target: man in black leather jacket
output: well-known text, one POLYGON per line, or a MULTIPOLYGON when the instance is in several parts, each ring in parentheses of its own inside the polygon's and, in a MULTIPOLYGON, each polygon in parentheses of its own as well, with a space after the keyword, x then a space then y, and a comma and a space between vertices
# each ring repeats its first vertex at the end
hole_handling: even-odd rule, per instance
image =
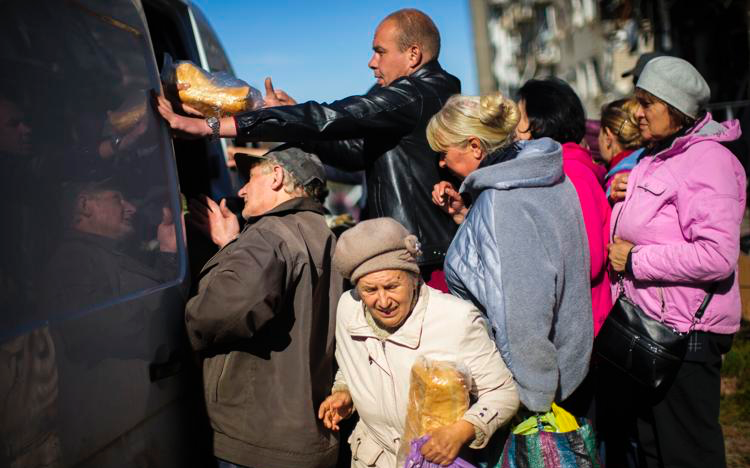
POLYGON ((437 61, 440 47, 439 32, 430 18, 419 10, 405 9, 390 14, 378 25, 373 42, 373 56, 368 65, 373 71, 378 84, 365 95, 348 97, 328 104, 311 101, 299 104, 280 91, 274 92, 268 79, 265 108, 212 122, 175 115, 167 101, 160 97, 159 110, 173 129, 195 135, 214 137, 235 137, 245 141, 297 141, 302 143, 306 150, 317 154, 324 163, 346 170, 365 170, 367 183, 367 218, 387 216, 394 217, 421 240, 423 255, 420 265, 425 278, 440 288, 443 258, 456 230, 456 224, 431 201, 432 186, 447 176, 440 174, 437 154, 430 149, 425 134, 426 124, 451 95, 460 93, 460 81, 443 70, 437 61))

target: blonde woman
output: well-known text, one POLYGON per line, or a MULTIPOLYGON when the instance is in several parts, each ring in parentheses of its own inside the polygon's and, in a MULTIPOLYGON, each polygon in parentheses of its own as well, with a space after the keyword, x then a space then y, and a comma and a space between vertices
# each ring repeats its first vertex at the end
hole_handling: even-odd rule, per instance
POLYGON ((598 140, 601 155, 609 170, 605 176, 605 187, 607 195, 611 201, 616 201, 623 197, 627 179, 626 175, 632 170, 643 151, 643 142, 635 115, 639 105, 634 98, 617 100, 604 105, 601 110, 601 125, 598 140))
POLYGON ((515 103, 499 94, 480 97, 454 95, 428 124, 427 137, 432 149, 442 154, 439 165, 448 169, 463 181, 459 190, 446 182, 435 184, 432 201, 462 223, 447 253, 445 264, 446 278, 452 293, 475 303, 488 319, 497 348, 514 376, 522 404, 531 411, 548 411, 552 402, 563 400, 575 390, 587 374, 593 337, 587 237, 576 190, 563 174, 561 145, 549 138, 512 142, 520 114, 515 103), (470 207, 464 200, 474 200, 470 207))

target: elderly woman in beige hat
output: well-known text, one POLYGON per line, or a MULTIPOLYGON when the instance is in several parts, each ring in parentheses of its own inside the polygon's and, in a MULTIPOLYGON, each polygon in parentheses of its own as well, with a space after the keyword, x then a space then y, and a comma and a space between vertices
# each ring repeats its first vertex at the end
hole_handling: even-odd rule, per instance
POLYGON ((438 291, 421 282, 417 262, 419 246, 416 238, 393 218, 380 218, 362 222, 342 235, 337 245, 334 257, 334 267, 356 287, 343 295, 338 305, 336 331, 336 357, 339 369, 331 394, 320 406, 319 416, 327 427, 338 431, 338 423, 356 410, 360 419, 349 440, 352 448, 352 466, 395 467, 406 418, 411 368, 418 357, 452 361, 466 365, 472 381, 470 407, 458 422, 433 431, 430 438, 422 447, 422 453, 427 460, 443 464, 453 462, 462 447, 483 448, 497 429, 506 423, 517 411, 519 400, 514 381, 489 335, 487 326, 479 311, 470 303, 438 291))

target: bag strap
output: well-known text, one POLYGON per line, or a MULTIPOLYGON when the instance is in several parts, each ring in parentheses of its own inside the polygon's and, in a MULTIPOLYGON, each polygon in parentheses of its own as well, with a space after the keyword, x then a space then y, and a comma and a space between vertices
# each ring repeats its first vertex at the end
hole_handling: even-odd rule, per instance
POLYGON ((694 328, 703 316, 718 287, 720 282, 716 281, 717 282, 712 283, 707 292, 707 294, 695 314, 690 327, 688 333, 692 332, 694 328))

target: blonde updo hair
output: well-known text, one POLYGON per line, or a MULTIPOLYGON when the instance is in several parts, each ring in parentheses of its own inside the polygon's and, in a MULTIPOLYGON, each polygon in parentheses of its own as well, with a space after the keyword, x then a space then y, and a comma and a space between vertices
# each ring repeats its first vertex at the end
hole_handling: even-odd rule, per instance
POLYGON ((520 115, 516 103, 499 93, 482 96, 473 96, 457 95, 451 96, 441 110, 430 119, 427 128, 426 133, 429 144, 433 151, 444 153, 451 147, 459 147, 463 148, 467 146, 469 138, 476 137, 480 142, 482 153, 486 155, 508 144, 513 140, 520 115))
POLYGON ((609 129, 613 134, 623 149, 634 149, 643 146, 643 143, 637 119, 635 117, 635 113, 638 108, 638 103, 634 98, 616 100, 603 106, 601 112, 601 127, 609 129))

